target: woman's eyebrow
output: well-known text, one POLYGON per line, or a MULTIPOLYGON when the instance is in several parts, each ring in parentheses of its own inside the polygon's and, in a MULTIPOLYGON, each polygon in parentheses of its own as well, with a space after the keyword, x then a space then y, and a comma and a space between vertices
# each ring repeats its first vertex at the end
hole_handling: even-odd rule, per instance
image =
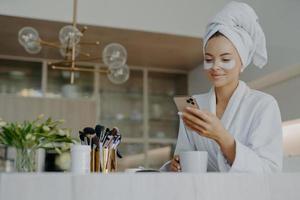
POLYGON ((232 55, 231 53, 230 53, 224 53, 219 56, 232 55))
MULTIPOLYGON (((230 53, 224 53, 220 54, 220 56, 231 55, 233 54, 230 53)), ((209 53, 205 53, 205 55, 210 56, 214 57, 213 56, 213 55, 209 53)))

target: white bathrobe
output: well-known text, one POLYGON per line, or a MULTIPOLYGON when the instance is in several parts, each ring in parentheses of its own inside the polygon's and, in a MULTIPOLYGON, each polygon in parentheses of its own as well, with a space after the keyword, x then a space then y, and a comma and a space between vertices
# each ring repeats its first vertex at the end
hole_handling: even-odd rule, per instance
MULTIPOLYGON (((208 152, 208 171, 233 172, 252 172, 256 173, 277 172, 282 170, 282 137, 281 114, 276 100, 271 96, 262 92, 250 89, 243 81, 239 81, 239 84, 232 96, 221 119, 223 125, 235 139, 236 145, 236 157, 231 167, 220 150, 219 146, 214 140, 201 136, 195 132, 185 127, 184 123, 180 120, 179 134, 175 151, 175 155, 182 151, 195 150, 208 152)), ((198 95, 194 95, 199 106, 202 109, 208 110, 212 113, 216 114, 216 97, 213 87, 208 93, 198 95)))

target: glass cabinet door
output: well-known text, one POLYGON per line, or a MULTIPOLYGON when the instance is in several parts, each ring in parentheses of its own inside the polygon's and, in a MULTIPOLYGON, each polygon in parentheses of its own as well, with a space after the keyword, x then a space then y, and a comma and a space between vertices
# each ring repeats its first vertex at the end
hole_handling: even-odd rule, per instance
POLYGON ((48 76, 46 97, 55 97, 76 98, 89 98, 93 96, 94 88, 94 73, 90 72, 75 72, 74 75, 75 79, 74 80, 74 84, 70 84, 70 82, 71 72, 67 71, 57 70, 55 70, 48 66, 48 70, 47 74, 48 76))
POLYGON ((131 70, 129 79, 126 83, 120 84, 115 84, 110 81, 105 74, 100 74, 99 82, 100 106, 100 116, 99 123, 109 128, 118 127, 122 135, 122 142, 120 145, 120 151, 124 158, 118 160, 118 171, 122 171, 127 168, 135 168, 139 166, 144 166, 145 160, 145 156, 143 136, 144 131, 143 126, 144 117, 143 116, 143 71, 131 70), (131 138, 141 141, 138 143, 130 143, 126 142, 126 139, 133 139, 131 138))
POLYGON ((14 60, 0 59, 0 94, 16 94, 22 96, 33 96, 38 97, 42 96, 42 85, 41 87, 42 79, 42 62, 20 61, 14 60))
POLYGON ((125 83, 118 85, 110 82, 105 74, 101 74, 99 83, 100 103, 100 117, 99 121, 105 126, 112 128, 112 127, 117 126, 121 131, 123 137, 128 138, 139 138, 143 137, 143 75, 142 71, 136 71, 132 70, 130 76, 129 80, 125 83))
POLYGON ((179 95, 187 95, 187 74, 175 74, 154 72, 150 72, 148 79, 148 89, 149 105, 148 109, 149 115, 149 129, 148 136, 149 138, 147 154, 147 159, 148 167, 158 169, 167 161, 171 159, 173 155, 178 132, 179 122, 179 118, 177 114, 177 109, 172 97, 179 95))
POLYGON ((177 95, 187 95, 187 79, 185 74, 171 74, 155 72, 151 72, 149 75, 149 109, 149 138, 170 139, 176 139, 177 135, 179 120, 177 113, 178 112, 175 104, 172 98, 177 95))

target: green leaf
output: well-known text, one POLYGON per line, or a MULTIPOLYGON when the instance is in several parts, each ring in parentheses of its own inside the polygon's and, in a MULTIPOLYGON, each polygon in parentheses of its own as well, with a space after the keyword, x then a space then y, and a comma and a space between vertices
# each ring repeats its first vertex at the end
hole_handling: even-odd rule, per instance
POLYGON ((61 121, 54 121, 50 118, 44 121, 40 118, 35 119, 37 120, 31 121, 25 121, 22 123, 15 122, 13 123, 8 123, 0 129, 0 143, 10 146, 13 146, 19 148, 29 148, 33 147, 42 148, 55 147, 59 144, 67 144, 74 143, 74 139, 68 135, 63 135, 57 134, 63 131, 69 130, 61 128, 57 127, 63 122, 61 121), (48 127, 51 129, 43 129, 43 125, 48 127), (41 123, 37 123, 38 120, 41 123))

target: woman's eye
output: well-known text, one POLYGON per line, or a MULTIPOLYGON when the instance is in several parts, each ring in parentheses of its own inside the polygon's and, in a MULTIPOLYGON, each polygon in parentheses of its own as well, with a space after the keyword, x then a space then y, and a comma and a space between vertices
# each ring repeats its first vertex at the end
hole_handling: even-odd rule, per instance
POLYGON ((222 59, 223 62, 230 62, 232 60, 230 59, 222 59))
POLYGON ((210 63, 214 61, 211 59, 205 59, 205 62, 210 63))

